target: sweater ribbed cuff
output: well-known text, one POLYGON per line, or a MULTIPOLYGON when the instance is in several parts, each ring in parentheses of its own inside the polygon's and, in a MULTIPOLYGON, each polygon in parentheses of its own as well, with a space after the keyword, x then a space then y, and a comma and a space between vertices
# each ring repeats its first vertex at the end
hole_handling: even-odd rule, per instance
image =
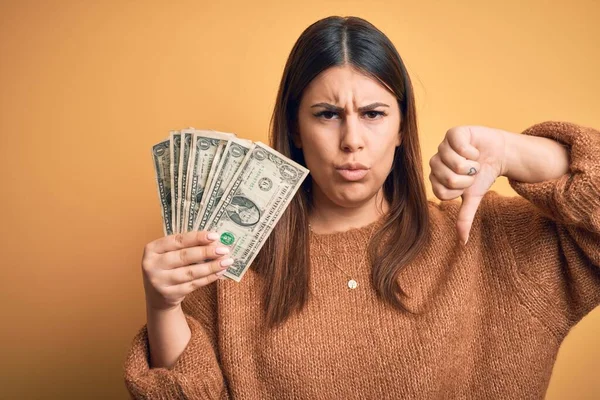
POLYGON ((570 156, 569 171, 564 175, 556 179, 535 183, 526 183, 509 179, 510 186, 520 195, 535 204, 544 213, 556 221, 564 224, 577 226, 592 231, 600 232, 600 132, 595 130, 570 123, 550 121, 534 125, 526 130, 522 134, 553 139, 568 147, 570 156))
POLYGON ((186 319, 191 332, 190 341, 171 369, 172 371, 184 374, 188 374, 192 372, 197 372, 198 366, 204 364, 204 360, 202 360, 197 356, 206 352, 205 344, 203 340, 201 340, 203 328, 198 321, 186 314, 186 319))
POLYGON ((130 392, 134 398, 146 398, 150 394, 160 395, 159 398, 181 398, 187 396, 193 398, 216 398, 223 397, 223 377, 215 354, 210 341, 200 322, 186 314, 186 319, 191 331, 190 341, 172 368, 150 368, 150 355, 146 325, 142 328, 135 338, 125 364, 125 381, 130 392))

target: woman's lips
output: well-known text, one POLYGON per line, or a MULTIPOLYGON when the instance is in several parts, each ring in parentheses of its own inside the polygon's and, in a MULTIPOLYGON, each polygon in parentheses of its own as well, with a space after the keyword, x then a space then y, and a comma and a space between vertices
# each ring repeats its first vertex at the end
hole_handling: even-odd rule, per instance
POLYGON ((368 169, 350 169, 338 168, 336 170, 342 178, 348 181, 356 181, 360 180, 364 178, 368 172, 368 169))

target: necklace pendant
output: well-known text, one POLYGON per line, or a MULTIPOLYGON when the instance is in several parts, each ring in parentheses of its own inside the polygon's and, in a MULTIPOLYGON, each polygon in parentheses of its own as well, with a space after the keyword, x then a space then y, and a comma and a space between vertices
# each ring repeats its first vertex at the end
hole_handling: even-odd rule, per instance
POLYGON ((351 289, 356 289, 358 285, 358 283, 353 279, 352 279, 348 281, 348 287, 351 289))

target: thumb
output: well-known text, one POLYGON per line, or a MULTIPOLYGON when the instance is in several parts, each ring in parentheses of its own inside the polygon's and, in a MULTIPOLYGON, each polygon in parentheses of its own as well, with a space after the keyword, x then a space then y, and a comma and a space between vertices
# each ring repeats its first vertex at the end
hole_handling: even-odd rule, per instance
POLYGON ((469 238, 471 228, 476 212, 483 197, 478 195, 463 194, 461 197, 462 199, 462 203, 458 213, 457 222, 457 230, 458 236, 462 243, 466 245, 469 238))

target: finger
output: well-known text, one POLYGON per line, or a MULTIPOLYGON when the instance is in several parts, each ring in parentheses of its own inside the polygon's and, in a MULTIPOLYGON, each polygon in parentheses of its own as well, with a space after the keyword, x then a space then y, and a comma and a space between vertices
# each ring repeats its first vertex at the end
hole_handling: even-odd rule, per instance
POLYGON ((457 231, 460 241, 466 245, 468 241, 472 224, 478 208, 483 196, 463 195, 462 198, 462 204, 459 210, 457 221, 457 231))
POLYGON ((173 269, 168 271, 169 276, 168 276, 167 280, 170 285, 177 285, 196 280, 221 271, 225 270, 234 263, 233 259, 228 257, 215 260, 211 262, 195 264, 173 269))
POLYGON ((461 175, 467 175, 471 176, 476 174, 480 169, 480 164, 476 161, 467 160, 467 159, 456 152, 449 144, 449 142, 445 141, 440 145, 438 154, 442 162, 455 173, 461 175))
POLYGON ((211 243, 218 239, 218 233, 205 231, 192 231, 190 232, 182 233, 166 236, 155 241, 150 244, 151 250, 156 253, 163 253, 194 246, 203 246, 211 243))
POLYGON ((440 160, 442 159, 437 157, 434 159, 432 159, 432 165, 431 172, 437 179, 440 183, 450 190, 458 190, 465 189, 471 186, 475 179, 473 176, 463 175, 458 174, 453 171, 440 160))
POLYGON ((430 174, 429 178, 432 184, 432 188, 435 196, 441 200, 451 200, 459 197, 465 190, 451 190, 442 185, 433 174, 430 174))
MULTIPOLYGON (((186 296, 192 292, 197 289, 208 285, 214 282, 219 279, 223 275, 211 274, 194 280, 170 287, 166 291, 169 296, 183 297, 186 296)), ((221 271, 224 273, 225 270, 221 271)))
POLYGON ((169 252, 161 255, 161 258, 158 262, 162 269, 170 269, 204 262, 218 258, 229 253, 231 249, 218 243, 207 246, 198 246, 185 248, 169 252))
POLYGON ((451 148, 461 156, 469 160, 475 160, 475 161, 479 159, 479 153, 478 149, 474 147, 471 143, 471 132, 469 127, 459 127, 457 128, 453 128, 448 131, 446 135, 446 139, 451 148))

